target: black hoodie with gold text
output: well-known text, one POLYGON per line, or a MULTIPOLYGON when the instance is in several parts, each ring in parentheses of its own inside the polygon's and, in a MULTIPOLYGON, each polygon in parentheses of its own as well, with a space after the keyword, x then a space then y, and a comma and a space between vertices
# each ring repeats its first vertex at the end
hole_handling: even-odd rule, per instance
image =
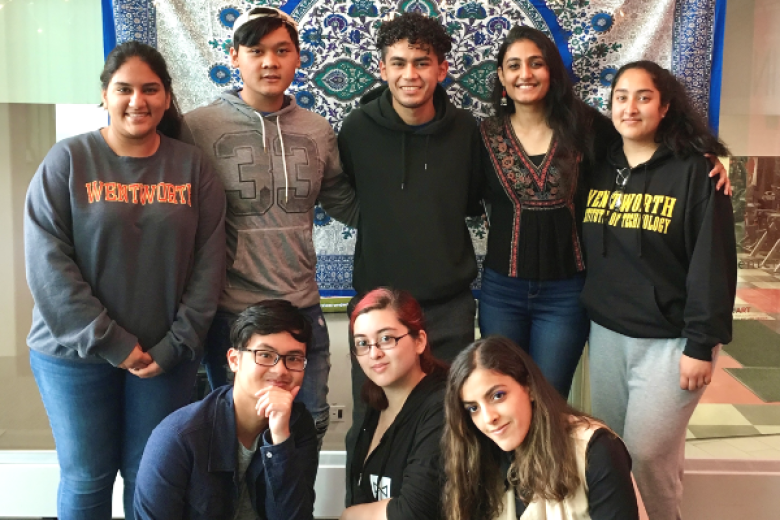
POLYGON ((687 338, 684 355, 701 360, 710 360, 712 347, 730 342, 732 334, 732 312, 736 289, 736 249, 733 214, 729 197, 716 190, 715 181, 709 178, 710 165, 705 157, 696 154, 684 159, 675 157, 670 149, 662 144, 647 163, 629 168, 620 142, 610 150, 606 161, 596 167, 591 177, 583 226, 583 239, 586 253, 587 277, 581 300, 593 321, 620 334, 637 338, 687 338), (622 191, 617 184, 628 176, 622 191))

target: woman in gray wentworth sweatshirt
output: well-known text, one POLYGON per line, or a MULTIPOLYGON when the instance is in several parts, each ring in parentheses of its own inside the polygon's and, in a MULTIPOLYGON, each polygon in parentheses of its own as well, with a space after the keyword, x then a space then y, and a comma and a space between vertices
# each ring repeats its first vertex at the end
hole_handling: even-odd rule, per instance
POLYGON ((136 473, 145 444, 153 428, 168 414, 189 402, 205 334, 215 311, 225 272, 224 191, 208 162, 196 148, 177 141, 179 119, 164 58, 154 49, 138 42, 121 44, 109 55, 101 75, 103 104, 111 119, 106 128, 61 141, 50 150, 28 188, 24 224, 27 279, 35 301, 32 327, 28 338, 31 364, 54 434, 61 474, 58 495, 58 519, 111 519, 112 486, 119 470, 124 480, 125 516, 131 518, 136 473))

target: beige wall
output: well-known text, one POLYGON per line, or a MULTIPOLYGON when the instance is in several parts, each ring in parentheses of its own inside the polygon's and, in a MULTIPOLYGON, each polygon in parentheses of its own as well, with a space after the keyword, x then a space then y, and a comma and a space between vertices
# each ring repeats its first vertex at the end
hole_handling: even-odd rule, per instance
POLYGON ((725 37, 720 126, 720 135, 735 156, 780 156, 780 0, 729 0, 727 4, 726 33, 725 37))

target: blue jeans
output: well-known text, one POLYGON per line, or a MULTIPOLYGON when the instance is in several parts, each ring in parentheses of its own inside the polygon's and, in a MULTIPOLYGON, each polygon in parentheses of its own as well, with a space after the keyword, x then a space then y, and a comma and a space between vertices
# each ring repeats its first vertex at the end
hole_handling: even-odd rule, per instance
POLYGON ((30 364, 52 428, 60 470, 57 504, 58 518, 62 520, 106 520, 111 518, 113 485, 119 470, 124 480, 124 505, 126 518, 133 518, 133 499, 136 477, 143 450, 152 431, 167 415, 190 402, 193 395, 198 361, 184 362, 170 371, 149 379, 142 379, 106 363, 88 363, 50 356, 30 350, 30 364))
MULTIPOLYGON (((311 320, 313 338, 306 355, 307 361, 302 387, 295 400, 303 403, 312 415, 314 419, 318 437, 321 443, 327 431, 330 417, 329 412, 330 408, 327 400, 330 366, 329 335, 320 304, 299 310, 311 320)), ((206 353, 203 361, 212 390, 230 382, 228 375, 230 370, 227 364, 227 351, 231 348, 230 339, 230 329, 237 316, 220 310, 215 316, 208 334, 205 347, 206 353)))
POLYGON ((483 272, 481 296, 479 302, 479 326, 483 337, 495 334, 510 338, 530 354, 548 380, 564 398, 568 397, 574 373, 581 357, 589 332, 589 321, 585 310, 578 301, 585 279, 584 273, 568 279, 548 281, 538 281, 508 277, 486 267, 483 272))

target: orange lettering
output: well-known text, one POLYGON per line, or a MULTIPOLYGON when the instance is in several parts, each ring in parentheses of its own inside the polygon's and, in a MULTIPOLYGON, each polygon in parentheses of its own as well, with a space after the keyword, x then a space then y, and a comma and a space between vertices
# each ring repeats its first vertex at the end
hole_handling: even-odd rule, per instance
POLYGON ((141 195, 140 199, 142 205, 154 203, 155 189, 155 185, 148 185, 140 184, 141 191, 141 195))
POLYGON ((132 203, 137 205, 138 201, 138 191, 141 185, 137 183, 132 183, 134 184, 127 185, 127 189, 132 195, 132 203))
POLYGON ((88 196, 88 202, 91 204, 96 201, 100 202, 103 185, 103 181, 94 181, 91 183, 86 183, 85 187, 86 185, 88 196))
POLYGON ((166 188, 167 196, 166 200, 168 203, 175 204, 177 203, 176 198, 176 189, 175 185, 166 183, 166 188))
POLYGON ((120 202, 128 202, 128 186, 125 184, 117 183, 117 200, 120 202))
POLYGON ((105 201, 117 201, 116 190, 116 182, 108 182, 104 184, 105 190, 105 201))

